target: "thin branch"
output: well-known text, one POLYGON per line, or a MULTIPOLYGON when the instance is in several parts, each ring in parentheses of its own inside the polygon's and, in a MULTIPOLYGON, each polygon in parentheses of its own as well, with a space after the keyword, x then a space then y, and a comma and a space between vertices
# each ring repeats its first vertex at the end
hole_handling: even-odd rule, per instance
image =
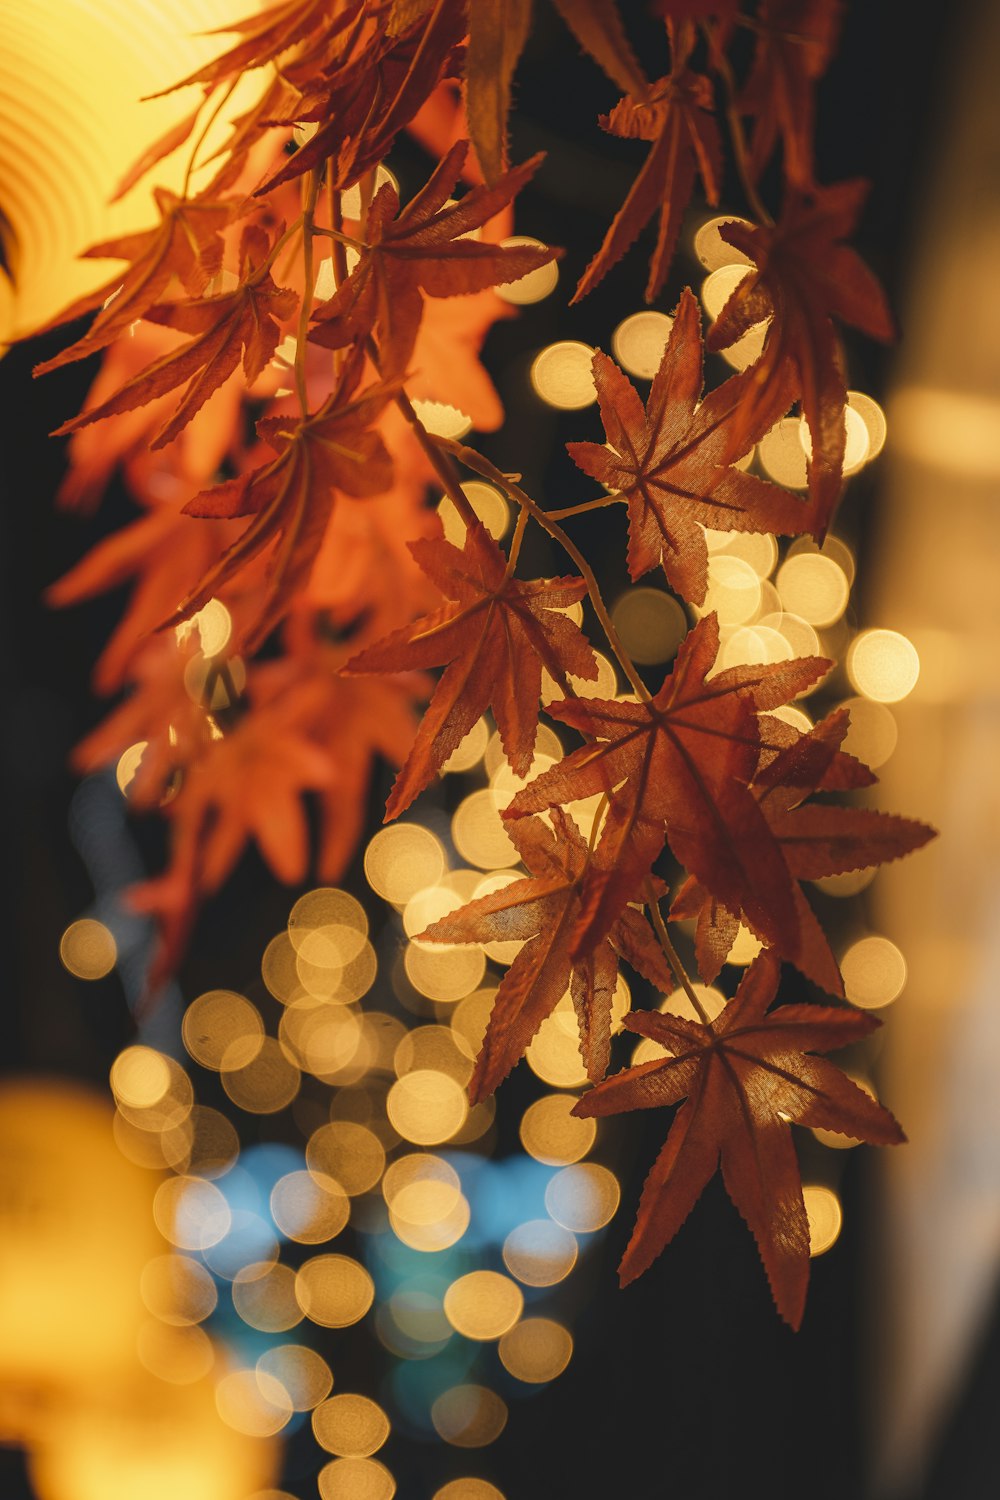
POLYGON ((709 1026, 711 1022, 702 1002, 696 992, 670 936, 663 919, 651 880, 646 881, 646 898, 653 926, 670 968, 689 1000, 702 1024, 709 1026))

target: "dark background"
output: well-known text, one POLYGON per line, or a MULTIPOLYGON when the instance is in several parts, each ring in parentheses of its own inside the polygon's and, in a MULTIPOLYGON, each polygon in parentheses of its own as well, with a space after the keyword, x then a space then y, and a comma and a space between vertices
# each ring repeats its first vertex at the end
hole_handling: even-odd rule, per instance
MULTIPOLYGON (((474 1457, 394 1436, 384 1454, 404 1496, 427 1497, 452 1474, 473 1471, 494 1479, 510 1500, 530 1500, 556 1493, 681 1500, 719 1500, 747 1489, 833 1500, 866 1496, 864 1456, 868 1392, 861 1332, 865 1317, 863 1268, 874 1236, 868 1159, 862 1151, 838 1153, 846 1227, 834 1251, 814 1263, 804 1329, 790 1334, 774 1313, 752 1239, 715 1182, 674 1244, 637 1285, 619 1293, 614 1274, 642 1182, 664 1132, 659 1119, 632 1117, 617 1121, 611 1163, 622 1179, 624 1209, 566 1292, 576 1351, 568 1371, 542 1393, 514 1404, 502 1439, 474 1457)), ((10 886, 4 907, 5 1070, 62 1072, 104 1084, 112 1057, 133 1035, 133 1022, 118 977, 84 986, 63 971, 56 952, 62 929, 94 903, 92 875, 71 836, 69 750, 103 712, 88 694, 88 674, 122 602, 113 596, 62 615, 46 611, 40 595, 94 541, 133 515, 126 496, 114 492, 94 519, 60 515, 52 501, 62 470, 62 445, 45 434, 79 406, 93 367, 71 368, 32 385, 29 367, 51 350, 40 340, 0 361, 5 436, 0 548, 3 569, 2 696, 6 712, 1 785, 10 886)), ((530 493, 559 493, 571 472, 561 446, 569 437, 599 437, 595 413, 555 414, 530 395, 525 374, 535 351, 553 338, 570 337, 607 347, 615 323, 641 306, 646 260, 636 248, 581 307, 566 310, 567 295, 623 197, 645 147, 609 140, 594 125, 594 111, 614 104, 615 91, 567 38, 551 9, 539 4, 538 26, 519 74, 512 157, 546 148, 550 157, 519 206, 518 229, 567 247, 559 290, 543 304, 494 329, 484 355, 508 407, 508 425, 481 445, 501 466, 522 468, 530 493)), ((857 244, 900 305, 928 161, 949 95, 949 63, 971 5, 913 7, 896 0, 854 0, 847 7, 841 50, 819 92, 818 175, 823 182, 864 175, 874 183, 857 244)), ((263 941, 283 923, 291 897, 251 854, 201 923, 180 979, 184 993, 239 981, 256 969, 263 941)), ((996 1359, 988 1348, 920 1499, 978 1495, 996 1359)), ((866 520, 876 499, 877 470, 852 482, 839 528, 859 549, 862 608, 866 520)), ((849 338, 851 382, 881 397, 893 354, 849 338)), ((148 869, 163 856, 162 831, 152 824, 134 827, 124 847, 148 869)), ((697 285, 701 267, 683 253, 658 305, 669 312, 686 279, 697 285)), ((0 1453, 0 1491, 11 1500, 28 1495, 15 1454, 0 1453)), ((419 184, 420 153, 404 143, 393 155, 405 191, 419 184)), ((500 1103, 500 1153, 520 1113, 517 1081, 500 1103)), ((651 27, 639 51, 650 74, 662 45, 651 27)), ((722 209, 744 210, 737 183, 728 180, 722 209)), ((642 7, 625 3, 630 27, 643 39, 642 7)), ((577 530, 584 545, 604 540, 598 523, 577 530)), ((288 1478, 292 1491, 311 1496, 314 1482, 288 1478)), ((372 820, 388 785, 387 773, 373 792, 372 820)), ((356 868, 343 884, 365 891, 356 868)), ((775 184, 764 181, 765 198, 776 206, 775 184)))

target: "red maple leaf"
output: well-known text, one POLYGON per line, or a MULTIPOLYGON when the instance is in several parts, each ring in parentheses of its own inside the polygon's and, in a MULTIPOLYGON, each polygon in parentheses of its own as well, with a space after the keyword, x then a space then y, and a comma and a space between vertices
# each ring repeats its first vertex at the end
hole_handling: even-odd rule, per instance
MULTIPOLYGON (((795 883, 872 867, 912 852, 934 837, 934 830, 919 821, 864 808, 809 802, 805 799, 816 791, 841 790, 869 785, 876 779, 869 769, 839 750, 850 723, 847 710, 837 710, 768 761, 755 777, 753 789, 773 840, 795 883)), ((709 983, 718 974, 735 938, 745 910, 723 903, 704 884, 692 878, 680 890, 671 910, 671 918, 697 917, 696 949, 700 974, 709 983)), ((828 993, 844 993, 839 968, 826 936, 797 883, 794 898, 799 917, 794 951, 775 942, 776 950, 828 993)))
POLYGON ((112 397, 59 426, 54 435, 68 434, 99 420, 135 409, 187 383, 180 405, 150 443, 154 449, 170 443, 210 397, 241 364, 247 385, 252 385, 273 356, 282 332, 278 320, 289 318, 297 303, 295 292, 275 286, 268 268, 269 241, 263 230, 251 224, 244 232, 240 250, 240 282, 232 292, 151 306, 143 314, 151 321, 195 335, 133 376, 112 397))
POLYGON ((906 1139, 893 1116, 828 1061, 808 1054, 836 1050, 869 1034, 879 1024, 874 1018, 851 1010, 791 1004, 766 1013, 775 996, 781 966, 771 953, 763 953, 750 965, 737 992, 714 1021, 706 1025, 666 1013, 632 1011, 625 1020, 626 1027, 665 1046, 671 1056, 630 1068, 598 1085, 574 1105, 573 1114, 588 1117, 685 1102, 675 1116, 664 1147, 645 1182, 634 1232, 619 1268, 623 1286, 642 1273, 678 1231, 715 1171, 721 1167, 724 1187, 755 1237, 778 1312, 795 1329, 801 1323, 809 1272, 809 1230, 790 1122, 880 1144, 896 1144, 906 1139))
POLYGON ((586 593, 584 579, 576 577, 523 581, 507 575, 507 560, 481 524, 470 525, 461 550, 442 538, 411 543, 413 556, 449 603, 361 652, 345 668, 352 672, 398 672, 447 664, 423 719, 413 749, 395 783, 386 807, 386 822, 401 813, 431 780, 480 716, 492 705, 507 758, 517 775, 528 773, 537 727, 542 667, 559 681, 569 674, 591 680, 598 675, 594 652, 577 626, 562 613, 586 593))
POLYGON ((706 76, 693 72, 686 66, 694 35, 675 51, 673 71, 653 84, 643 96, 626 95, 600 123, 609 133, 626 138, 638 138, 653 143, 648 156, 598 250, 580 280, 572 301, 582 299, 626 252, 649 219, 658 211, 659 225, 646 288, 646 301, 655 299, 668 274, 682 218, 699 174, 710 204, 718 202, 722 165, 721 140, 713 112, 712 84, 706 76))
POLYGON ((667 842, 676 858, 722 900, 752 907, 754 925, 773 945, 794 949, 799 929, 794 884, 750 786, 763 746, 757 712, 779 706, 825 673, 829 664, 821 658, 806 658, 771 666, 734 668, 710 678, 720 642, 715 613, 707 615, 686 637, 661 690, 648 702, 585 699, 550 704, 547 712, 593 739, 521 789, 503 815, 511 819, 604 792, 609 809, 592 862, 594 871, 575 936, 576 952, 585 952, 604 935, 627 902, 636 899, 652 866, 667 842))
POLYGON ((261 418, 256 431, 279 455, 269 463, 200 493, 184 507, 186 514, 199 517, 230 518, 250 515, 254 519, 177 608, 178 619, 200 607, 265 548, 277 544, 257 605, 255 621, 243 640, 249 650, 260 644, 289 607, 291 597, 307 580, 323 537, 338 490, 353 496, 375 495, 390 487, 393 466, 381 436, 370 426, 391 397, 393 388, 380 382, 352 396, 364 361, 359 353, 343 366, 337 385, 318 411, 298 420, 289 416, 261 418))
POLYGON ((754 116, 748 166, 756 181, 771 155, 780 134, 784 147, 783 169, 787 179, 806 187, 813 179, 814 85, 825 71, 836 44, 842 9, 842 0, 763 0, 752 23, 756 42, 752 67, 739 99, 740 112, 754 116))
MULTIPOLYGON (((608 446, 586 442, 569 443, 567 449, 579 468, 627 501, 629 520, 628 565, 633 581, 661 563, 669 586, 695 604, 704 602, 708 581, 708 552, 704 528, 797 535, 808 529, 809 509, 788 491, 734 468, 730 430, 747 391, 747 375, 733 376, 699 403, 703 383, 701 325, 699 307, 690 289, 684 289, 645 409, 633 385, 604 353, 595 353, 593 369, 608 446)), ((746 447, 763 433, 747 434, 746 447)))
POLYGON ((357 265, 331 299, 316 310, 310 341, 336 349, 365 336, 374 327, 378 339, 383 373, 388 377, 402 375, 413 349, 423 309, 423 295, 446 297, 470 293, 517 279, 554 258, 556 250, 533 247, 506 248, 465 238, 506 205, 533 175, 542 159, 539 155, 500 177, 493 187, 475 186, 458 202, 448 202, 461 171, 469 143, 458 142, 438 165, 425 187, 400 212, 398 195, 392 184, 384 184, 374 196, 366 221, 366 240, 357 265))
POLYGON ((706 343, 712 352, 728 347, 755 325, 770 319, 761 356, 748 371, 747 393, 733 430, 733 449, 738 452, 749 432, 768 426, 786 412, 792 400, 800 398, 813 446, 808 470, 810 498, 815 507, 814 534, 823 537, 840 496, 846 436, 845 417, 847 394, 842 352, 832 317, 885 341, 894 336, 891 316, 879 283, 854 250, 842 242, 853 229, 867 191, 867 183, 858 180, 810 190, 789 187, 779 222, 761 227, 734 221, 722 226, 719 234, 752 261, 755 266, 737 286, 709 331, 706 343))
POLYGON ((581 1055, 591 1080, 603 1078, 609 1064, 613 997, 617 978, 619 954, 660 989, 671 989, 674 982, 644 915, 627 906, 602 940, 587 954, 574 958, 573 940, 589 872, 590 850, 573 820, 560 807, 551 811, 551 827, 538 817, 511 824, 510 835, 533 878, 518 880, 443 917, 418 936, 420 940, 453 943, 519 941, 524 943, 498 988, 485 1037, 468 1090, 474 1104, 493 1092, 520 1059, 544 1019, 552 1013, 569 988, 579 1025, 581 1055))

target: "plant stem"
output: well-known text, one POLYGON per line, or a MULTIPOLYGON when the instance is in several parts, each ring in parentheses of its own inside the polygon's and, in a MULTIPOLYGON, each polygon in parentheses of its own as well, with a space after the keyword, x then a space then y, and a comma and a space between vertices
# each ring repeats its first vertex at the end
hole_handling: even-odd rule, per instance
POLYGON ((743 125, 736 103, 736 86, 729 60, 721 50, 711 46, 712 37, 709 33, 712 64, 723 82, 726 94, 726 117, 732 143, 734 159, 742 188, 748 204, 761 224, 770 227, 774 222, 758 192, 750 173, 749 156, 743 125))
POLYGON ((621 502, 621 497, 617 494, 610 494, 574 506, 553 510, 549 510, 544 513, 552 520, 559 521, 581 514, 593 512, 621 502))
POLYGON ((190 181, 194 171, 197 156, 210 130, 233 93, 239 80, 238 76, 231 82, 207 117, 196 138, 187 165, 180 196, 187 200, 190 181))
POLYGON ((305 367, 307 345, 308 323, 312 305, 314 276, 312 247, 315 208, 320 188, 320 171, 314 170, 309 175, 303 187, 302 238, 303 271, 304 283, 297 330, 295 361, 295 383, 303 418, 309 415, 305 367))
POLYGON ((653 926, 668 963, 675 977, 685 993, 700 1021, 706 1026, 710 1026, 710 1019, 694 988, 666 927, 651 881, 646 881, 646 898, 653 926))

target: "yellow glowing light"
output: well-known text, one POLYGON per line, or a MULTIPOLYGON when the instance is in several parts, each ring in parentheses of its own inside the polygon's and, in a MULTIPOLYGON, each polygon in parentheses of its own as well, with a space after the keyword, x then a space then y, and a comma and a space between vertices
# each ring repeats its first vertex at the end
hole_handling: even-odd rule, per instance
MULTIPOLYGON (((341 942, 345 929, 325 928, 314 934, 316 943, 297 955, 295 963, 297 975, 305 992, 317 999, 327 999, 342 1004, 348 1004, 359 999, 366 994, 374 982, 377 972, 377 959, 372 945, 366 938, 355 956, 347 960, 343 965, 312 962, 307 952, 316 953, 321 944, 325 945, 336 935, 336 941, 341 942)), ((320 957, 328 959, 334 956, 329 950, 320 957)), ((351 933, 350 941, 354 941, 355 935, 351 933)))
POLYGON ((397 1207, 402 1217, 417 1223, 428 1221, 436 1205, 429 1199, 422 1199, 418 1191, 429 1185, 444 1189, 444 1194, 440 1196, 441 1205, 447 1208, 460 1193, 460 1179, 454 1168, 442 1158, 430 1153, 410 1153, 399 1158, 387 1169, 382 1182, 383 1195, 389 1207, 397 1207))
MULTIPOLYGON (((846 477, 856 472, 871 458, 868 425, 863 416, 849 403, 844 411, 845 449, 843 464, 843 471, 846 477)), ((804 417, 800 419, 800 440, 807 459, 812 457, 812 440, 807 422, 804 417)))
MULTIPOLYGON (((812 1133, 819 1142, 828 1148, 838 1150, 849 1149, 861 1144, 860 1138, 851 1137, 832 1130, 820 1127, 812 1127, 812 1133)), ((847 1078, 877 1103, 877 1093, 868 1079, 860 1075, 848 1073, 847 1078)))
POLYGON ((713 610, 717 613, 721 625, 735 626, 747 623, 757 615, 760 609, 762 596, 761 580, 751 566, 741 558, 722 553, 710 556, 708 570, 708 589, 704 603, 699 608, 699 613, 705 614, 713 610))
POLYGON ((239 1152, 239 1140, 235 1128, 226 1116, 211 1107, 194 1106, 186 1119, 162 1130, 159 1138, 165 1164, 178 1172, 202 1177, 213 1178, 223 1175, 234 1163, 239 1152))
POLYGON ((873 769, 882 766, 891 756, 898 741, 898 728, 892 712, 885 704, 864 697, 853 697, 843 701, 839 706, 850 713, 850 724, 842 746, 844 750, 860 759, 873 769))
POLYGON ((778 545, 775 537, 769 533, 749 533, 731 532, 726 534, 725 545, 720 550, 731 556, 736 556, 747 562, 761 580, 768 578, 776 565, 778 557, 778 545))
POLYGON ((443 1308, 448 1321, 457 1332, 474 1341, 489 1341, 497 1339, 517 1322, 523 1309, 523 1294, 515 1281, 497 1272, 484 1270, 471 1272, 455 1280, 444 1294, 443 1308))
POLYGON ((520 856, 507 833, 491 788, 484 788, 468 795, 459 805, 452 819, 451 831, 456 848, 464 860, 483 869, 492 869, 511 866, 519 862, 520 856))
POLYGON ((326 1327, 346 1327, 358 1322, 368 1311, 374 1299, 374 1284, 369 1274, 361 1264, 350 1257, 337 1254, 325 1254, 306 1261, 296 1274, 295 1285, 296 1297, 305 1315, 316 1324, 326 1327))
POLYGON ((232 1294, 235 1310, 245 1324, 264 1332, 285 1332, 302 1321, 303 1313, 296 1296, 296 1273, 289 1267, 278 1263, 258 1262, 242 1268, 233 1279, 232 1294))
POLYGON ((466 413, 451 405, 433 400, 414 398, 413 407, 426 430, 433 435, 453 440, 462 439, 472 428, 472 419, 466 413))
POLYGON ((572 1356, 573 1340, 567 1329, 549 1318, 530 1318, 521 1321, 501 1337, 498 1348, 501 1361, 510 1374, 522 1382, 539 1384, 553 1380, 566 1369, 572 1356))
POLYGON ((389 1224, 397 1238, 412 1249, 428 1254, 439 1253, 457 1243, 465 1235, 471 1220, 471 1210, 467 1199, 460 1193, 451 1193, 444 1183, 417 1184, 399 1194, 389 1209, 389 1224), (409 1217, 402 1217, 396 1210, 396 1202, 400 1202, 409 1217))
POLYGON ((148 1371, 159 1379, 176 1385, 187 1385, 202 1379, 209 1374, 215 1362, 215 1351, 207 1333, 195 1326, 169 1326, 155 1319, 149 1319, 141 1325, 137 1333, 136 1350, 140 1362, 148 1371))
POLYGON ((502 812, 519 792, 532 780, 544 773, 555 763, 553 758, 543 754, 535 753, 526 773, 522 776, 515 772, 508 764, 504 763, 491 776, 491 788, 497 808, 502 812))
POLYGON ((850 588, 848 580, 840 567, 830 558, 817 553, 799 553, 786 559, 777 572, 776 584, 783 608, 819 628, 830 626, 840 618, 848 604, 850 588))
POLYGON ((275 1184, 270 1197, 271 1213, 275 1223, 284 1236, 299 1243, 314 1244, 326 1242, 342 1231, 348 1221, 350 1208, 348 1196, 339 1183, 327 1175, 314 1171, 295 1171, 284 1176, 275 1184))
POLYGON ((397 906, 403 906, 421 889, 435 885, 445 871, 446 861, 441 843, 429 830, 418 824, 396 823, 379 831, 368 844, 364 858, 365 875, 372 888, 379 896, 397 906))
MULTIPOLYGON (((465 482, 461 487, 475 513, 491 536, 498 540, 505 534, 510 522, 510 507, 504 495, 492 485, 479 480, 465 482)), ((458 547, 463 546, 466 534, 466 525, 450 497, 446 495, 439 502, 437 512, 443 528, 445 539, 458 547)))
POLYGON ((212 710, 220 710, 231 706, 244 690, 246 683, 246 666, 242 659, 236 656, 229 658, 225 664, 225 674, 219 671, 219 663, 198 651, 188 662, 183 675, 185 689, 192 700, 212 710))
POLYGON ((846 998, 854 1004, 865 1009, 875 1009, 889 1004, 899 996, 906 984, 907 968, 904 956, 895 944, 885 937, 872 935, 855 942, 841 958, 840 967, 844 981, 846 998))
POLYGON ((520 1125, 520 1138, 525 1150, 538 1160, 551 1165, 567 1165, 580 1160, 592 1147, 596 1138, 597 1128, 596 1120, 576 1118, 570 1112, 575 1102, 573 1096, 565 1094, 552 1094, 535 1101, 525 1112, 520 1125))
POLYGON ((143 755, 148 745, 148 741, 143 740, 135 743, 126 749, 119 758, 116 767, 116 780, 122 794, 127 796, 132 783, 141 763, 143 755))
MULTIPOLYGON (((119 1154, 133 1164, 154 1171, 175 1166, 175 1162, 168 1159, 164 1146, 165 1133, 157 1129, 147 1129, 127 1118, 120 1110, 116 1110, 112 1122, 112 1138, 119 1154)), ((183 1143, 186 1132, 187 1121, 182 1121, 169 1129, 169 1138, 180 1158, 183 1154, 183 1143)))
POLYGON ((211 598, 205 606, 175 628, 175 637, 181 643, 196 633, 200 651, 205 658, 212 658, 222 652, 229 641, 232 631, 232 620, 228 609, 219 599, 211 598))
POLYGON ((166 1179, 157 1189, 153 1207, 154 1219, 164 1238, 180 1249, 202 1251, 218 1243, 230 1230, 232 1219, 229 1205, 220 1190, 208 1181, 193 1177, 180 1176, 166 1179))
MULTIPOLYGON (((480 717, 445 762, 442 769, 446 773, 462 773, 472 769, 483 759, 489 740, 489 729, 484 719, 480 717)), ((437 874, 432 879, 438 879, 437 874)))
POLYGON ((435 1492, 432 1500, 505 1500, 503 1493, 489 1482, 476 1478, 459 1478, 448 1483, 435 1492))
POLYGON ((613 332, 611 342, 613 355, 618 364, 631 374, 652 381, 660 365, 665 347, 674 321, 665 314, 651 310, 642 310, 624 319, 613 332))
MULTIPOLYGON (((553 761, 561 758, 563 751, 562 744, 554 730, 548 724, 539 723, 537 730, 533 754, 549 756, 553 761)), ((505 756, 500 735, 495 731, 489 739, 484 756, 484 768, 491 779, 505 762, 505 756)))
MULTIPOLYGON (((702 1017, 698 1013, 684 989, 679 987, 663 999, 658 1007, 661 1012, 677 1015, 689 1020, 701 1021, 702 1017)), ((692 988, 709 1020, 713 1020, 720 1014, 726 1003, 725 995, 717 987, 694 982, 692 988)))
POLYGON ((877 865, 853 872, 820 878, 810 882, 825 894, 837 898, 848 898, 857 894, 868 886, 873 880, 878 872, 877 865))
POLYGON ((848 675, 857 692, 880 703, 898 702, 907 696, 916 685, 920 670, 919 656, 913 644, 901 633, 885 629, 871 629, 862 632, 855 638, 849 649, 846 662, 848 675))
POLYGON ((458 1043, 470 1058, 475 1058, 482 1046, 496 994, 496 987, 478 989, 458 1003, 449 1023, 458 1043))
POLYGON ((808 1222, 810 1241, 810 1256, 815 1257, 821 1255, 830 1249, 839 1237, 843 1220, 842 1208, 837 1194, 826 1186, 804 1184, 802 1191, 808 1222))
MULTIPOLYGON (((609 698, 614 696, 617 690, 617 673, 614 663, 600 652, 594 652, 597 669, 597 677, 593 679, 578 678, 571 674, 568 679, 576 697, 597 698, 609 698)), ((541 702, 546 705, 566 697, 564 689, 543 668, 541 682, 541 702)), ((536 754, 542 751, 540 743, 536 742, 536 754)), ((561 756, 561 747, 555 757, 561 756)))
POLYGON ((404 968, 409 981, 419 993, 440 1002, 453 1004, 475 989, 481 981, 485 972, 486 956, 480 947, 450 947, 436 950, 429 945, 410 943, 404 954, 404 968))
POLYGON ((607 1224, 616 1212, 620 1199, 620 1189, 616 1176, 606 1168, 592 1163, 580 1163, 565 1168, 554 1176, 547 1185, 545 1193, 545 1207, 554 1221, 575 1233, 592 1233, 607 1224))
POLYGON ((760 440, 757 451, 760 462, 770 478, 784 487, 795 490, 807 489, 808 482, 806 454, 801 439, 801 428, 800 419, 796 417, 787 417, 778 421, 760 440))
POLYGON ((349 1006, 321 1001, 309 996, 289 1004, 279 1022, 279 1042, 286 1056, 299 1067, 320 1076, 342 1075, 343 1070, 357 1063, 363 1070, 367 1065, 367 1053, 362 1053, 363 1031, 360 1017, 349 1006))
POLYGON ((431 1411, 432 1422, 440 1437, 454 1446, 471 1448, 486 1446, 496 1440, 506 1424, 508 1414, 506 1405, 500 1397, 486 1387, 469 1384, 452 1387, 434 1401, 431 1411))
POLYGON ((284 1388, 295 1411, 311 1410, 326 1398, 333 1385, 333 1377, 326 1360, 312 1349, 299 1344, 282 1344, 266 1350, 257 1361, 258 1378, 263 1377, 265 1392, 268 1380, 276 1381, 284 1388))
POLYGON ((140 1280, 140 1294, 145 1305, 152 1314, 166 1324, 184 1326, 198 1323, 210 1315, 217 1305, 217 1294, 214 1279, 203 1266, 186 1255, 170 1254, 153 1257, 144 1267, 140 1280))
POLYGON ((395 1130, 405 1139, 418 1144, 436 1144, 448 1140, 460 1129, 468 1114, 468 1104, 464 1089, 455 1079, 437 1070, 421 1068, 408 1073, 393 1084, 386 1098, 386 1113, 395 1130))
POLYGON ((669 660, 674 654, 687 629, 687 621, 682 608, 674 598, 660 590, 647 587, 636 587, 628 590, 617 600, 612 610, 612 620, 626 650, 635 662, 650 665, 669 660))
POLYGON ((547 346, 535 357, 530 370, 531 383, 537 395, 547 404, 561 410, 577 410, 592 405, 597 395, 592 372, 593 349, 584 343, 573 341, 560 341, 547 346))
POLYGON ((322 1402, 313 1412, 312 1421, 313 1431, 317 1441, 322 1448, 341 1457, 368 1458, 382 1447, 389 1435, 390 1425, 385 1412, 374 1400, 356 1393, 340 1393, 322 1402))
MULTIPOLYGON (((514 281, 496 286, 494 290, 502 300, 515 305, 526 305, 536 303, 550 294, 558 284, 558 263, 552 260, 514 281)), ((529 236, 518 235, 505 238, 500 242, 501 246, 515 248, 521 247, 547 249, 543 242, 529 236)))
MULTIPOLYGON (((356 183, 341 194, 341 211, 344 218, 357 222, 361 211, 361 188, 356 183)), ((373 196, 384 186, 389 185, 398 196, 399 190, 398 181, 394 173, 382 163, 377 168, 372 192, 373 196)))
POLYGON ((885 443, 887 434, 887 423, 885 414, 881 406, 871 396, 859 391, 848 391, 848 407, 859 416, 867 429, 868 445, 867 461, 871 461, 880 454, 885 443))
POLYGON ((787 557, 794 557, 801 554, 818 555, 831 559, 842 571, 848 579, 849 584, 853 584, 856 571, 856 562, 853 551, 842 539, 831 534, 826 537, 821 546, 810 536, 797 537, 788 545, 787 557))
POLYGON ((580 1051, 578 1026, 571 1008, 558 1009, 543 1021, 526 1051, 525 1056, 531 1070, 546 1083, 558 1088, 579 1088, 587 1082, 587 1074, 580 1051))
POLYGON ((301 1081, 300 1070, 285 1054, 277 1040, 270 1038, 264 1038, 257 1056, 246 1065, 233 1068, 224 1066, 220 1076, 225 1092, 241 1109, 258 1114, 276 1113, 292 1101, 298 1092, 301 1081))
POLYGON ((306 1161, 310 1171, 335 1180, 349 1196, 356 1196, 370 1190, 380 1181, 385 1165, 385 1151, 376 1134, 366 1126, 347 1120, 335 1120, 313 1131, 306 1146, 306 1161))
POLYGON ((250 1063, 260 1052, 264 1038, 264 1025, 257 1008, 241 995, 227 990, 215 990, 204 993, 193 1001, 184 1014, 181 1027, 184 1044, 190 1056, 205 1067, 217 1071, 223 1068, 238 1068, 250 1063))
POLYGON ((139 1110, 148 1109, 158 1104, 169 1092, 171 1081, 171 1072, 168 1059, 164 1055, 149 1047, 139 1045, 125 1048, 117 1057, 111 1068, 110 1081, 112 1091, 119 1105, 127 1105, 139 1110))
POLYGON ((372 1458, 339 1458, 322 1467, 317 1480, 320 1500, 391 1500, 396 1493, 396 1483, 390 1471, 379 1461, 372 1458))
POLYGON ((749 265, 739 263, 734 251, 733 259, 710 272, 702 284, 701 299, 706 311, 711 319, 717 319, 728 300, 750 272, 749 265))
POLYGON ((306 952, 312 962, 323 964, 322 947, 313 953, 308 950, 317 948, 316 935, 330 934, 327 940, 335 951, 327 961, 343 965, 360 953, 368 934, 368 918, 361 904, 350 894, 337 888, 321 887, 307 892, 294 903, 288 919, 288 935, 293 948, 299 953, 306 952))
POLYGON ((751 228, 750 222, 736 216, 715 216, 701 225, 695 233, 694 242, 694 253, 708 272, 736 264, 745 265, 750 264, 745 254, 722 239, 720 230, 724 225, 735 224, 751 228))
POLYGON ((761 630, 772 629, 778 632, 788 643, 794 657, 821 655, 819 639, 813 626, 799 616, 789 613, 780 611, 762 615, 753 628, 761 630))
POLYGON ((727 963, 739 967, 744 967, 753 961, 761 950, 762 943, 752 932, 741 923, 735 938, 726 959, 727 963))
MULTIPOLYGON (((442 883, 419 890, 407 903, 403 912, 403 929, 412 940, 434 923, 458 909, 465 901, 464 896, 452 886, 442 883)), ((435 944, 430 950, 439 953, 443 950, 441 946, 435 944)), ((429 946, 433 940, 428 940, 429 946)))
POLYGON ((59 945, 59 955, 64 967, 77 978, 88 980, 97 980, 107 975, 113 968, 117 959, 117 949, 114 937, 105 924, 93 918, 83 918, 71 923, 62 934, 59 945))
POLYGON ((792 705, 783 705, 772 711, 773 717, 790 725, 802 733, 808 733, 813 726, 813 722, 803 710, 792 705))
POLYGON ((287 1004, 305 992, 297 970, 297 954, 287 931, 282 931, 272 938, 265 949, 261 961, 261 975, 268 990, 281 1004, 287 1004))
POLYGON ((273 1436, 285 1426, 292 1414, 292 1406, 287 1393, 277 1380, 269 1378, 263 1380, 253 1369, 239 1369, 224 1375, 216 1387, 216 1404, 223 1421, 236 1430, 252 1437, 273 1436))
POLYGON ((394 1051, 393 1066, 398 1078, 421 1068, 441 1072, 454 1079, 463 1087, 468 1083, 472 1070, 471 1062, 464 1050, 459 1047, 450 1028, 439 1025, 426 1025, 404 1033, 394 1051))
POLYGON ((737 627, 728 638, 723 641, 719 654, 718 663, 720 670, 740 665, 774 664, 793 659, 793 651, 790 643, 781 633, 759 624, 737 627))

